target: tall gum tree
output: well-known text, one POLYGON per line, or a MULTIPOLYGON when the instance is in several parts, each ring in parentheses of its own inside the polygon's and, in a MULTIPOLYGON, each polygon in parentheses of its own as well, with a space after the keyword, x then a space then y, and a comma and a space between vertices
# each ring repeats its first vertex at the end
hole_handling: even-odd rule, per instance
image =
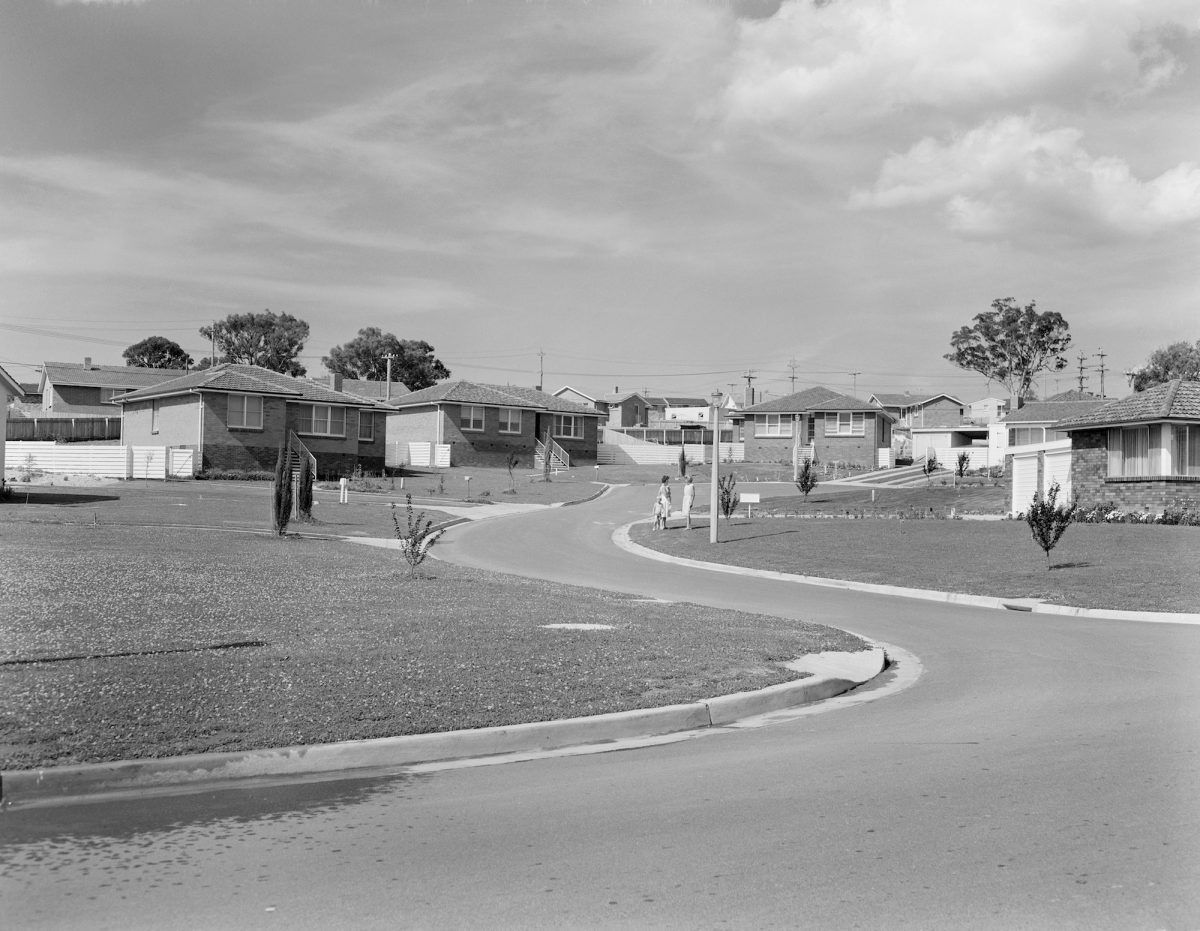
POLYGON ((1034 379, 1041 371, 1060 371, 1068 365, 1064 353, 1071 341, 1068 322, 1056 311, 1037 312, 1035 300, 1022 308, 1012 296, 992 301, 992 310, 975 315, 973 326, 962 326, 951 337, 952 352, 943 357, 958 367, 978 373, 1005 386, 1020 408, 1031 392, 1034 379))

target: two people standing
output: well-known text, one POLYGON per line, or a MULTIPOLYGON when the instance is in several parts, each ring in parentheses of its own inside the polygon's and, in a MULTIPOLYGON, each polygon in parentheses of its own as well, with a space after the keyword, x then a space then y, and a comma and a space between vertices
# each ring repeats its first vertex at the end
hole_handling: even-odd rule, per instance
MULTIPOLYGON (((671 512, 672 497, 669 482, 669 476, 664 475, 657 493, 653 509, 654 529, 666 529, 671 512)), ((695 487, 691 476, 686 476, 682 497, 682 514, 685 520, 685 529, 691 529, 691 512, 695 497, 695 487)))

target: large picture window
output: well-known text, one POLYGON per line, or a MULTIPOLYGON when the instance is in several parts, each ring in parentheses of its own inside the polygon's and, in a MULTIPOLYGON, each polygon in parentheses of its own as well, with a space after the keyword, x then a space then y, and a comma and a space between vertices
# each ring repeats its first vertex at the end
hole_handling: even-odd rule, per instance
POLYGON ((865 436, 865 415, 861 412, 830 412, 825 414, 825 436, 865 436))
POLYGON ((553 419, 552 431, 554 437, 583 439, 583 418, 579 416, 554 414, 553 419))
POLYGON ((232 428, 251 429, 263 429, 263 400, 261 396, 249 395, 228 395, 228 426, 232 428))
POLYGON ((1109 430, 1108 452, 1109 456, 1109 466, 1108 473, 1110 477, 1142 477, 1151 475, 1150 464, 1149 427, 1115 428, 1109 430))
POLYGON ((499 408, 499 432, 509 434, 520 434, 522 427, 522 419, 521 410, 512 408, 499 408))
POLYGON ((792 416, 788 414, 755 414, 755 437, 792 437, 792 416))
POLYGON ((470 405, 462 405, 460 412, 460 428, 464 431, 475 431, 479 432, 484 430, 484 408, 480 406, 470 405))
POLYGON ((345 408, 319 404, 298 406, 297 417, 297 433, 309 435, 345 437, 345 408))
POLYGON ((1179 476, 1200 477, 1200 425, 1175 425, 1173 430, 1171 456, 1172 464, 1172 473, 1179 476))

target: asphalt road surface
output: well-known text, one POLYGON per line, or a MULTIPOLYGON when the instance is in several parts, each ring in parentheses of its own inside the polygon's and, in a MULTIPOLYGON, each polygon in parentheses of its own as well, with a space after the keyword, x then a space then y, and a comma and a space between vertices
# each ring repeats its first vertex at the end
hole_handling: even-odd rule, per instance
POLYGON ((1200 627, 1081 619, 953 606, 766 581, 643 560, 612 547, 611 530, 646 513, 653 488, 620 489, 593 503, 457 527, 438 546, 439 557, 549 579, 826 622, 902 648, 919 657, 923 673, 908 689, 770 726, 635 750, 383 778, 319 782, 0 813, 0 923, 7 927, 823 928, 1198 929, 1200 917, 1200 627))

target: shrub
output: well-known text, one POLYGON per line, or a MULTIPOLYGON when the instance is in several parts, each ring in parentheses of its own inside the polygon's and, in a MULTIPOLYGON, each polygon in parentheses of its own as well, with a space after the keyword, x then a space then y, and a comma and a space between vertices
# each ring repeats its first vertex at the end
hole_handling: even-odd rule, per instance
POLYGON ((922 467, 923 472, 927 477, 931 475, 941 467, 934 452, 930 451, 922 467))
POLYGON ((298 479, 297 500, 297 510, 301 520, 312 521, 314 474, 309 456, 303 455, 301 462, 298 479))
POLYGON ((395 534, 400 546, 401 552, 409 566, 410 579, 415 576, 418 568, 425 559, 429 551, 441 535, 443 530, 433 530, 433 520, 425 517, 422 511, 414 516, 411 494, 406 494, 406 526, 402 526, 396 512, 396 503, 391 503, 391 514, 395 534))
POLYGON ((961 479, 965 476, 970 462, 970 454, 965 451, 959 453, 956 460, 955 473, 957 478, 961 479))
POLYGON ((509 451, 506 458, 505 463, 510 480, 510 493, 516 494, 515 477, 515 471, 519 465, 520 459, 516 451, 509 451))
POLYGON ((740 503, 740 494, 735 490, 736 484, 736 477, 733 472, 718 478, 718 484, 719 506, 722 514, 728 521, 740 503))
POLYGON ((1047 568, 1050 569, 1050 552, 1056 545, 1073 519, 1078 506, 1076 500, 1067 505, 1058 505, 1057 500, 1060 489, 1059 483, 1053 481, 1044 498, 1037 492, 1025 517, 1035 541, 1045 552, 1047 561, 1047 568))
POLYGON ((678 460, 678 463, 680 478, 686 478, 687 472, 688 462, 685 449, 681 448, 678 460))
POLYGON ((806 458, 802 462, 798 477, 795 484, 806 500, 811 491, 818 485, 818 481, 816 473, 812 466, 812 461, 806 458))
POLYGON ((275 470, 272 503, 272 510, 273 526, 276 533, 281 536, 285 534, 290 518, 292 503, 291 474, 290 470, 287 466, 287 447, 281 444, 279 451, 275 470))

